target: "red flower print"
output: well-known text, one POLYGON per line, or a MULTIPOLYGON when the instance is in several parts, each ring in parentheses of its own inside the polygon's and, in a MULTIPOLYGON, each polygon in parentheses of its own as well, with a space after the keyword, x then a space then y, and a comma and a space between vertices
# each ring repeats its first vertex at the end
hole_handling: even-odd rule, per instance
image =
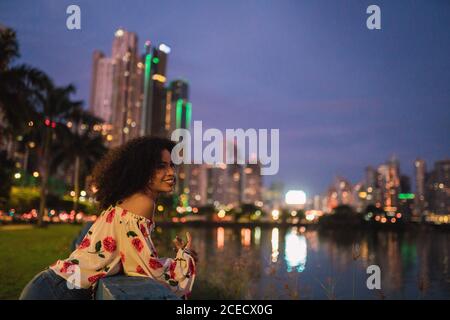
POLYGON ((125 216, 127 214, 127 210, 125 209, 124 208, 121 214, 121 217, 125 216))
POLYGON ((139 265, 136 267, 136 272, 140 274, 147 275, 143 268, 139 265))
POLYGON ((156 259, 150 258, 149 263, 150 268, 155 269, 161 268, 164 266, 156 259))
POLYGON ((132 244, 136 249, 139 252, 141 252, 144 246, 142 242, 139 238, 133 238, 132 240, 132 244))
POLYGON ((123 265, 125 262, 125 257, 124 253, 120 251, 120 255, 122 263, 123 265))
POLYGON ((97 281, 101 278, 105 276, 107 274, 105 273, 99 273, 101 274, 97 274, 92 276, 88 278, 88 281, 91 283, 93 283, 97 281))
POLYGON ((146 229, 144 225, 142 224, 140 224, 140 229, 144 237, 148 237, 148 234, 146 229))
POLYGON ((196 269, 195 271, 195 266, 192 258, 191 260, 190 258, 189 263, 189 271, 191 275, 195 275, 196 269))
POLYGON ((74 265, 74 263, 68 261, 64 261, 63 266, 60 270, 61 273, 69 273, 69 271, 73 272, 73 270, 69 270, 70 267, 74 265))
POLYGON ((170 265, 169 269, 170 277, 173 279, 175 279, 175 270, 177 263, 176 261, 173 261, 170 265))
POLYGON ((108 252, 114 252, 116 249, 116 241, 110 236, 109 236, 104 239, 103 240, 103 245, 104 249, 108 252))
POLYGON ((90 246, 90 239, 88 238, 84 238, 80 244, 78 248, 79 249, 83 249, 90 246))
POLYGON ((112 222, 115 215, 115 209, 112 209, 108 214, 106 218, 106 222, 109 223, 111 223, 112 222))

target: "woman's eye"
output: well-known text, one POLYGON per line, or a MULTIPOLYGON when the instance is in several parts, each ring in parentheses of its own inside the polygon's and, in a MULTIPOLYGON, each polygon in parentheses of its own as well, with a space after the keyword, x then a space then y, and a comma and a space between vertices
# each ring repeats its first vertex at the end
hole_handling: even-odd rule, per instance
POLYGON ((168 164, 162 163, 158 165, 158 169, 165 169, 171 167, 171 168, 175 168, 175 164, 171 163, 172 164, 168 164))

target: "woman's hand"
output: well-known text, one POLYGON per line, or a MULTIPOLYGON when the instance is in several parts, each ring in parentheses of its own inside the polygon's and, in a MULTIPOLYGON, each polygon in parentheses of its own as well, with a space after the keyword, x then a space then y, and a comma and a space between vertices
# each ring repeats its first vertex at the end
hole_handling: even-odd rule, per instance
POLYGON ((187 249, 196 263, 197 263, 198 259, 197 253, 196 252, 192 247, 192 238, 190 233, 188 232, 186 232, 186 236, 187 240, 185 244, 184 240, 177 236, 176 237, 173 241, 174 244, 177 251, 180 249, 187 249))

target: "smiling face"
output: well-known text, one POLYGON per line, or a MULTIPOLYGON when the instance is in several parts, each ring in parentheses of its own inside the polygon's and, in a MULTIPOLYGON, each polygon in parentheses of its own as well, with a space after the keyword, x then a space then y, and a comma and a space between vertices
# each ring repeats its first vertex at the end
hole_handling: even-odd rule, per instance
POLYGON ((175 185, 176 181, 175 170, 175 166, 171 160, 171 155, 169 151, 165 149, 162 152, 161 158, 161 162, 158 166, 152 179, 151 180, 150 189, 154 192, 158 193, 162 192, 166 193, 167 192, 173 192, 175 185))

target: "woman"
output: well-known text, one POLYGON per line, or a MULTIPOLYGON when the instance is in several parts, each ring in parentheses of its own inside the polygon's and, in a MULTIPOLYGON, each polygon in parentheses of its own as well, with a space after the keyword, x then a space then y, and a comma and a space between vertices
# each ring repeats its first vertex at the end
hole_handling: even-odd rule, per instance
POLYGON ((196 255, 191 246, 192 241, 188 232, 186 243, 178 237, 173 241, 177 251, 175 259, 167 258, 159 258, 150 236, 155 227, 154 218, 155 203, 159 194, 173 191, 176 182, 174 166, 171 160, 171 152, 175 143, 164 138, 141 137, 130 141, 124 145, 109 152, 96 166, 93 173, 93 182, 96 189, 96 197, 103 210, 78 247, 67 259, 59 260, 33 278, 23 290, 20 299, 92 299, 98 279, 113 275, 122 271, 127 275, 153 278, 168 286, 177 296, 186 297, 191 291, 195 276, 195 265, 196 255))

